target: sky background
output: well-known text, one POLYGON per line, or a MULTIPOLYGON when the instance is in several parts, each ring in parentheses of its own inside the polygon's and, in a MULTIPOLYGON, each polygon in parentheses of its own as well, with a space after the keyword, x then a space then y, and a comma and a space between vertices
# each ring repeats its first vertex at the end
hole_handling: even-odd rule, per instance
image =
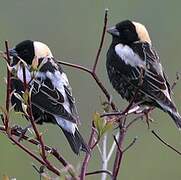
MULTIPOLYGON (((180 58, 181 44, 181 23, 180 19, 181 15, 180 9, 181 1, 177 0, 170 1, 154 0, 150 1, 146 0, 113 0, 79 0, 75 1, 67 0, 56 0, 52 1, 48 0, 0 0, 0 20, 1 24, 0 33, 0 50, 4 50, 4 41, 8 40, 11 48, 22 40, 29 39, 41 41, 49 45, 53 53, 55 58, 65 61, 80 64, 87 67, 91 66, 94 60, 99 43, 103 25, 104 9, 109 8, 108 25, 111 26, 123 20, 128 19, 144 23, 149 32, 154 46, 157 50, 162 63, 171 83, 174 81, 176 72, 179 72, 181 68, 180 58)), ((175 153, 158 142, 153 136, 151 132, 152 128, 156 131, 165 139, 179 149, 181 149, 181 134, 167 114, 159 110, 155 110, 151 115, 155 120, 151 125, 150 131, 148 130, 145 122, 140 122, 131 128, 126 137, 125 146, 131 142, 134 137, 138 136, 138 141, 125 155, 123 160, 119 179, 126 180, 150 180, 161 179, 168 180, 172 179, 177 180, 181 179, 181 158, 175 153)), ((88 75, 70 67, 63 67, 67 74, 71 85, 73 89, 73 93, 76 98, 77 106, 82 122, 80 130, 84 137, 88 139, 92 116, 95 111, 101 111, 100 98, 104 99, 104 96, 95 83, 88 75)), ((17 180, 26 180, 38 179, 38 175, 32 167, 32 162, 36 164, 32 159, 19 149, 10 143, 4 135, 0 133, 0 178, 4 174, 17 178, 17 180)), ((73 164, 78 168, 84 156, 83 152, 80 156, 74 155, 71 150, 61 131, 58 127, 48 124, 46 124, 39 128, 43 131, 47 130, 45 138, 46 143, 55 147, 73 164)), ((97 72, 103 83, 110 92, 114 100, 121 110, 127 103, 123 100, 115 93, 108 80, 105 66, 107 50, 111 41, 110 35, 106 34, 105 42, 98 66, 97 72)), ((0 105, 5 105, 5 85, 4 81, 6 65, 1 59, 0 64, 0 105)), ((95 149, 89 165, 89 171, 100 169, 100 157, 95 149)), ((181 112, 181 82, 179 82, 174 91, 173 99, 177 105, 179 111, 181 112)), ((18 115, 13 115, 11 124, 19 124, 26 126, 27 122, 18 115)), ((116 132, 115 131, 110 132, 109 144, 113 141, 111 135, 116 132)), ((110 168, 113 166, 111 161, 110 168)))

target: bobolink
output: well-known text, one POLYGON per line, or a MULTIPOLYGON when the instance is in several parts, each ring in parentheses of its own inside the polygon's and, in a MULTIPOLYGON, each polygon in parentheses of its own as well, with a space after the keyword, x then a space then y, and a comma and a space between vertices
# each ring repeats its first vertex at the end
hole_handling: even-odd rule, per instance
POLYGON ((79 154, 79 151, 82 150, 87 152, 89 150, 81 135, 80 134, 77 126, 78 118, 77 112, 74 99, 72 96, 72 91, 68 81, 67 77, 62 68, 57 62, 54 58, 48 46, 43 43, 36 41, 26 40, 18 44, 14 48, 9 51, 9 53, 12 58, 11 67, 13 67, 16 72, 11 81, 11 87, 14 92, 12 96, 11 101, 14 106, 15 111, 23 111, 23 105, 19 94, 22 98, 24 93, 23 78, 23 69, 21 61, 23 60, 27 65, 25 69, 26 75, 26 81, 28 85, 28 89, 31 90, 31 99, 33 116, 36 123, 41 124, 44 122, 50 122, 56 124, 61 128, 69 143, 74 153, 79 154), (33 73, 32 68, 33 66, 37 66, 38 71, 33 73))
POLYGON ((158 56, 152 45, 149 35, 144 25, 129 20, 125 20, 108 29, 107 32, 112 35, 112 42, 109 49, 107 53, 107 60, 106 65, 109 78, 115 90, 124 98, 128 101, 132 100, 137 90, 138 92, 133 102, 139 106, 144 106, 157 107, 168 113, 172 118, 176 124, 178 128, 181 128, 181 117, 177 111, 176 107, 171 99, 171 89, 164 72, 158 56), (140 77, 142 82, 140 84, 140 77))

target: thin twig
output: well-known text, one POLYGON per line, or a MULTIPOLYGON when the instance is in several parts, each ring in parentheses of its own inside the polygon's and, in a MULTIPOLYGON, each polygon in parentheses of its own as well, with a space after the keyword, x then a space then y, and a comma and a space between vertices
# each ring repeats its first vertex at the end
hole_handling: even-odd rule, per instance
POLYGON ((105 173, 108 174, 112 179, 112 173, 110 171, 106 170, 97 170, 99 171, 95 171, 86 173, 86 176, 100 174, 105 173))
MULTIPOLYGON (((116 146, 116 142, 114 141, 112 145, 110 150, 109 151, 107 158, 107 161, 109 161, 111 157, 116 146)), ((119 135, 119 132, 117 132, 117 134, 115 135, 116 141, 119 135)))
MULTIPOLYGON (((69 63, 62 61, 58 61, 59 64, 61 64, 75 68, 83 71, 86 72, 91 75, 96 82, 99 87, 105 95, 109 102, 111 99, 111 97, 109 93, 100 80, 96 74, 91 71, 91 70, 80 65, 69 63)), ((111 101, 110 103, 113 110, 116 110, 117 109, 115 104, 111 101)))
POLYGON ((165 145, 174 151, 178 154, 181 155, 181 152, 168 143, 161 138, 153 129, 152 131, 151 131, 153 135, 165 145))
POLYGON ((77 64, 69 63, 64 61, 60 61, 59 59, 58 63, 63 65, 75 68, 83 71, 89 73, 87 74, 92 74, 92 71, 89 69, 83 66, 77 64))
MULTIPOLYGON (((49 153, 53 155, 64 167, 68 167, 66 166, 72 167, 69 162, 68 162, 64 159, 62 155, 60 155, 56 149, 50 147, 45 145, 45 150, 49 153)), ((29 136, 23 135, 21 138, 31 143, 32 144, 36 145, 40 145, 40 142, 39 141, 28 137, 29 136)), ((18 130, 12 129, 11 132, 11 134, 16 136, 19 137, 21 136, 21 132, 16 131, 18 130)), ((73 168, 69 168, 70 170, 69 172, 72 177, 74 177, 72 173, 72 172, 76 172, 75 171, 73 168)), ((6 132, 5 128, 4 126, 0 126, 0 131, 5 132, 6 132)))
MULTIPOLYGON (((90 154, 91 153, 87 152, 84 159, 82 164, 80 176, 80 180, 85 180, 86 173, 87 171, 88 163, 90 159, 90 154)), ((95 130, 92 128, 91 134, 89 140, 88 144, 90 148, 91 149, 93 141, 94 141, 95 130)))
MULTIPOLYGON (((23 138, 34 144, 40 144, 42 149, 42 151, 40 154, 42 158, 42 159, 32 152, 28 148, 23 145, 13 137, 12 132, 13 132, 11 128, 11 127, 8 126, 9 120, 10 99, 11 91, 10 81, 11 79, 11 73, 7 67, 7 86, 6 105, 5 120, 4 126, 2 126, 0 130, 8 135, 8 138, 12 141, 20 148, 32 157, 43 165, 47 167, 48 169, 54 173, 59 176, 60 175, 60 171, 49 162, 46 158, 46 149, 50 149, 51 148, 46 147, 45 149, 45 145, 43 141, 42 136, 38 131, 38 130, 36 127, 33 116, 31 105, 31 101, 29 96, 28 97, 28 104, 27 102, 28 108, 29 118, 31 122, 35 132, 38 141, 34 140, 29 140, 29 138, 23 135, 23 138)), ((10 65, 10 61, 9 52, 8 43, 6 40, 5 44, 6 50, 6 57, 4 57, 9 67, 10 65)), ((25 93, 27 93, 29 95, 28 85, 27 86, 26 77, 25 67, 24 65, 23 70, 24 87, 25 93)), ((64 166, 68 167, 67 162, 62 160, 65 160, 57 153, 51 149, 52 154, 54 154, 55 157, 64 164, 64 166), (59 157, 56 156, 59 155, 59 157)), ((72 177, 73 179, 77 179, 74 174, 72 177)), ((21 136, 21 133, 14 133, 17 135, 21 136)))
POLYGON ((107 17, 108 11, 107 9, 105 10, 104 23, 103 31, 102 33, 101 40, 98 51, 97 50, 96 57, 92 70, 88 68, 84 67, 80 65, 69 63, 61 61, 58 61, 58 63, 64 65, 68 66, 81 70, 90 74, 96 82, 97 84, 105 95, 108 100, 109 101, 113 110, 116 110, 117 109, 115 104, 111 101, 110 103, 111 98, 110 94, 109 93, 100 80, 97 75, 95 71, 98 63, 99 58, 103 45, 103 44, 105 37, 107 22, 107 17))
MULTIPOLYGON (((28 117, 32 125, 34 131, 36 135, 37 139, 40 143, 42 152, 41 151, 41 155, 44 161, 46 161, 46 154, 44 144, 42 137, 42 135, 40 135, 40 134, 37 127, 36 126, 35 121, 34 123, 34 118, 32 110, 32 105, 29 93, 26 76, 26 71, 25 67, 26 68, 24 64, 22 62, 23 70, 23 78, 24 84, 23 82, 24 86, 24 92, 28 94, 28 103, 27 101, 28 105, 27 103, 28 109, 28 113, 29 117, 28 117)), ((51 164, 48 161, 46 162, 49 164, 51 164)))
POLYGON ((132 141, 122 152, 124 153, 132 147, 136 142, 138 138, 136 136, 132 141))
POLYGON ((122 149, 122 145, 125 137, 126 131, 126 130, 123 126, 120 130, 119 135, 118 141, 117 142, 117 138, 115 142, 116 142, 117 146, 116 156, 114 161, 113 170, 112 169, 113 178, 111 179, 116 180, 119 172, 120 166, 122 161, 123 153, 121 149, 122 149))
MULTIPOLYGON (((8 129, 9 122, 8 118, 9 114, 10 102, 11 86, 11 73, 8 68, 7 66, 7 79, 6 94, 6 110, 5 123, 4 121, 6 130, 8 129)), ((8 41, 5 41, 5 45, 7 58, 6 60, 9 67, 10 64, 10 58, 9 54, 8 41)))
POLYGON ((104 22, 103 30, 101 38, 101 41, 97 52, 94 64, 93 63, 92 73, 95 73, 96 72, 96 68, 98 63, 99 58, 103 45, 103 44, 105 37, 106 30, 107 24, 107 22, 108 18, 107 20, 108 13, 108 9, 105 9, 104 22))
POLYGON ((113 137, 114 141, 117 146, 117 147, 120 152, 121 154, 122 152, 122 151, 119 144, 116 136, 114 134, 113 137))

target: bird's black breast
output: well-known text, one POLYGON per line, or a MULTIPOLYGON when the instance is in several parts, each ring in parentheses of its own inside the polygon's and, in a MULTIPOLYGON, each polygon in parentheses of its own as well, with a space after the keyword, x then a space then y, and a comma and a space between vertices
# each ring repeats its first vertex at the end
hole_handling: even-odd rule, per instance
POLYGON ((138 84, 140 79, 136 78, 140 76, 139 75, 137 71, 131 71, 131 67, 130 65, 126 65, 124 62, 116 53, 113 46, 111 46, 108 51, 107 54, 107 60, 106 64, 108 76, 110 81, 114 88, 121 96, 129 101, 134 95, 134 93, 136 89, 135 87, 131 85, 131 83, 136 84, 138 84), (128 77, 135 77, 134 81, 130 78, 128 77))

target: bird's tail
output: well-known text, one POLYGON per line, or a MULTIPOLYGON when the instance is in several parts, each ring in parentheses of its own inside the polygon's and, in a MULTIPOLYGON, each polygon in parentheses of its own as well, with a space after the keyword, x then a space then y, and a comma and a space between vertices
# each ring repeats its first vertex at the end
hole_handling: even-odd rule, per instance
POLYGON ((174 121, 176 125, 179 129, 180 131, 181 129, 181 118, 180 114, 176 111, 171 111, 173 112, 169 111, 168 110, 168 114, 171 116, 174 121))
POLYGON ((62 128, 62 130, 68 141, 74 153, 78 155, 80 151, 81 150, 85 152, 90 152, 90 149, 82 137, 80 133, 76 127, 75 132, 74 134, 73 134, 67 131, 62 128))
POLYGON ((169 101, 166 102, 168 103, 163 104, 159 102, 158 103, 164 111, 166 111, 174 121, 176 125, 179 129, 180 131, 181 129, 181 117, 176 108, 176 107, 173 102, 169 101))

